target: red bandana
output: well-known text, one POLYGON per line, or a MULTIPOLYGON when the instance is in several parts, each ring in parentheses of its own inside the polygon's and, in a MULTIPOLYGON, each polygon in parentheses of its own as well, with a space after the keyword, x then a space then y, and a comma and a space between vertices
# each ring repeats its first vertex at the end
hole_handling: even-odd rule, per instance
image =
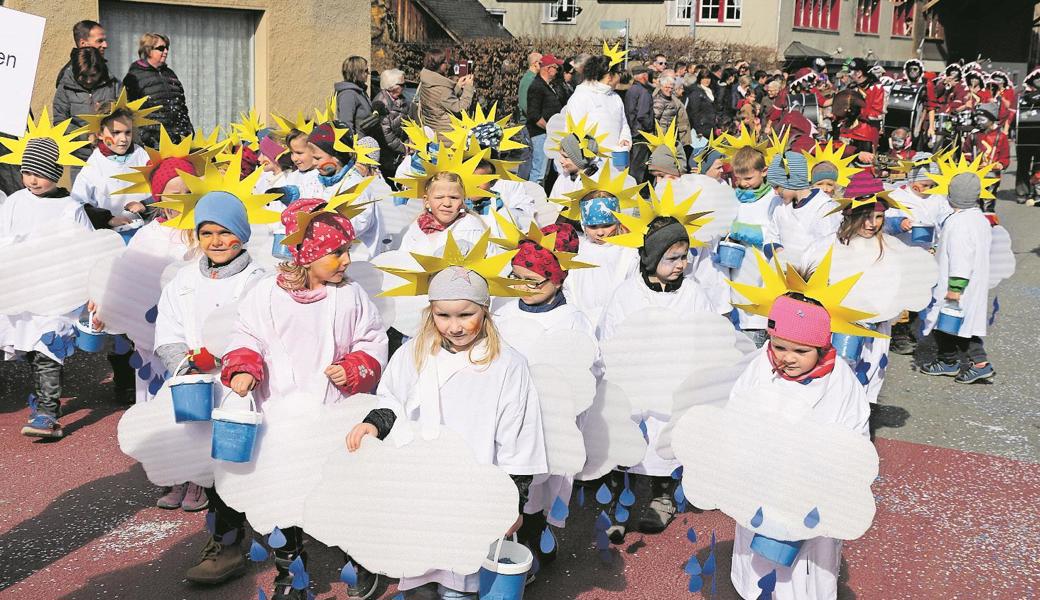
POLYGON ((831 373, 834 367, 836 359, 836 351, 833 346, 829 346, 820 359, 815 367, 808 372, 796 377, 791 377, 785 374, 779 364, 772 350, 771 346, 768 341, 766 345, 767 356, 775 374, 785 380, 802 383, 806 383, 810 380, 821 378, 831 373))
MULTIPOLYGON (((355 233, 350 220, 336 213, 322 212, 309 223, 302 242, 294 247, 289 247, 294 263, 300 265, 307 265, 351 243, 355 238, 355 233)), ((288 235, 296 233, 298 225, 296 215, 302 212, 315 212, 324 206, 325 201, 321 199, 301 199, 292 203, 283 211, 281 219, 288 235)))
POLYGON ((448 227, 460 218, 464 214, 460 212, 458 217, 448 225, 444 225, 437 221, 433 215, 429 212, 424 212, 419 215, 416 222, 422 232, 429 235, 435 233, 446 230, 448 227))
MULTIPOLYGON (((532 241, 526 240, 519 244, 518 252, 511 261, 513 265, 525 267, 549 279, 554 283, 558 285, 562 284, 567 274, 562 268, 557 258, 553 253, 532 241)), ((550 225, 541 230, 543 234, 547 235, 557 233, 554 251, 574 253, 578 252, 578 238, 573 226, 566 224, 550 225)))

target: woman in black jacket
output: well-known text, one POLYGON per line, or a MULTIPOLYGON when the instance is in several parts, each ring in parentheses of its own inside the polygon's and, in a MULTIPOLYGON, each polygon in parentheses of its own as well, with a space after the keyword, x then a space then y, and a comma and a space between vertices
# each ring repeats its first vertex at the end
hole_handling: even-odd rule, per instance
MULTIPOLYGON (((149 116, 164 126, 174 142, 178 142, 184 137, 192 134, 194 130, 188 112, 183 86, 175 74, 166 63, 170 49, 169 37, 156 33, 145 33, 140 37, 139 52, 140 60, 132 63, 123 81, 130 101, 146 96, 150 97, 146 106, 159 106, 161 109, 149 116)), ((159 138, 159 124, 141 128, 141 143, 157 149, 159 138)))
MULTIPOLYGON (((55 123, 72 118, 72 130, 81 127, 87 123, 78 115, 97 114, 109 104, 116 101, 122 88, 121 82, 110 75, 106 62, 99 49, 93 47, 73 48, 70 57, 70 67, 62 71, 54 97, 52 114, 55 123)), ((73 154, 84 161, 89 157, 93 149, 93 143, 76 150, 73 154)), ((81 167, 71 167, 71 177, 74 181, 81 167)), ((85 139, 85 135, 77 139, 85 139)))
POLYGON ((702 69, 696 73, 696 84, 691 88, 687 104, 687 113, 691 127, 701 136, 706 138, 710 137, 716 124, 717 117, 716 108, 716 100, 711 89, 711 73, 706 69, 702 69))

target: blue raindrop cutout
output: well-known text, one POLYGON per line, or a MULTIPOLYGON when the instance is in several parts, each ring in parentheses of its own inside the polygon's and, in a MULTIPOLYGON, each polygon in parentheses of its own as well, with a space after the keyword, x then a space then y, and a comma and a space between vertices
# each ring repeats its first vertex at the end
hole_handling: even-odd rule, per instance
POLYGON ((275 527, 268 537, 268 545, 272 548, 276 549, 281 548, 286 545, 286 539, 284 535, 278 527, 275 527))
POLYGON ((604 482, 596 492, 596 499, 598 503, 603 504, 608 504, 612 499, 612 494, 610 490, 604 482))
POLYGON ((686 501, 684 500, 680 502, 679 502, 676 507, 677 513, 682 513, 686 511, 686 501))
POLYGON ((879 369, 883 370, 886 369, 887 365, 888 365, 889 361, 887 354, 882 356, 879 360, 878 365, 879 365, 879 369))
POLYGON ((585 502, 585 497, 584 486, 579 486, 577 494, 577 502, 579 507, 583 507, 585 502))
POLYGON ((121 335, 113 336, 113 353, 121 355, 129 352, 132 350, 132 346, 125 336, 121 335))
POLYGON ((595 525, 595 529, 602 531, 606 530, 611 525, 611 521, 609 517, 605 511, 601 511, 596 520, 595 525))
POLYGON ((567 504, 559 497, 557 497, 554 502, 550 512, 550 517, 557 521, 563 521, 567 519, 569 512, 567 504))
POLYGON ((681 504, 685 504, 685 496, 682 484, 677 485, 673 494, 675 499, 677 503, 681 504))
POLYGON ((157 377, 153 377, 148 387, 149 394, 156 395, 161 388, 164 382, 161 378, 157 377))
POLYGON ((144 364, 138 371, 138 376, 141 380, 145 381, 149 380, 152 374, 151 368, 149 364, 144 364))
POLYGON ((357 585, 357 572, 352 562, 348 561, 343 567, 340 574, 340 580, 349 586, 354 587, 357 585))
POLYGON ((646 423, 645 421, 641 421, 639 425, 639 427, 645 440, 649 442, 648 432, 646 423))
POLYGON ((693 543, 696 543, 697 539, 697 535, 694 528, 693 529, 692 527, 688 529, 687 536, 688 540, 693 543))
POLYGON ((258 600, 268 600, 268 598, 262 588, 258 588, 258 600))
POLYGON ((596 549, 601 551, 609 548, 609 538, 605 531, 599 531, 596 535, 596 549))
POLYGON ((154 306, 147 311, 146 310, 145 317, 146 321, 151 324, 154 324, 157 318, 158 310, 158 306, 154 306))
POLYGON ((819 524, 820 520, 820 515, 817 507, 814 507, 805 517, 803 522, 806 527, 810 529, 815 528, 819 524))
POLYGON ((266 548, 265 548, 255 540, 253 540, 249 551, 249 557, 252 562, 263 562, 268 558, 269 554, 266 548))
POLYGON ((750 525, 755 528, 759 527, 762 523, 764 519, 763 509, 760 506, 750 521, 750 525))
POLYGON ((626 487, 622 492, 619 497, 619 503, 627 507, 631 507, 635 503, 636 499, 634 492, 630 488, 626 487))
POLYGON ((540 539, 539 548, 543 554, 550 554, 556 547, 556 542, 552 533, 548 527, 546 527, 541 534, 540 539))
POLYGON ((703 587, 703 578, 699 576, 692 576, 689 581, 688 588, 689 592, 694 593, 700 591, 703 587))
POLYGON ((703 565, 702 571, 704 575, 714 575, 716 567, 716 556, 713 548, 708 556, 703 565))
POLYGON ((693 555, 686 564, 683 570, 688 574, 692 576, 696 576, 700 575, 702 571, 701 566, 695 555, 693 555))
POLYGON ((128 360, 130 366, 135 369, 139 369, 143 364, 143 360, 139 353, 135 351, 130 356, 128 360))
POLYGON ((618 504, 615 511, 615 520, 620 523, 626 523, 631 513, 624 505, 618 504))
POLYGON ((682 477, 683 471, 683 467, 679 465, 671 474, 671 478, 677 480, 681 479, 682 477))
POLYGON ((305 566, 303 562, 302 555, 295 558, 289 565, 289 571, 292 575, 297 576, 306 573, 305 566))
POLYGON ((762 590, 764 594, 770 594, 774 591, 777 577, 775 569, 758 580, 757 586, 762 590))
POLYGON ((304 570, 301 574, 294 574, 291 582, 291 586, 293 589, 300 590, 306 589, 309 585, 309 574, 304 570))

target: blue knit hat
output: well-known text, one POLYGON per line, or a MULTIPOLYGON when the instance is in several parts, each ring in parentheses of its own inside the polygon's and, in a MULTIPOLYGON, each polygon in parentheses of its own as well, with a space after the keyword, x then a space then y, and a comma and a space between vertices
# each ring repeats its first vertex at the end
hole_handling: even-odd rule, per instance
POLYGON ((712 148, 702 155, 703 157, 698 162, 697 157, 691 158, 691 167, 695 172, 703 175, 718 160, 725 159, 725 155, 718 151, 717 149, 712 148))
POLYGON ((196 233, 201 225, 207 222, 215 223, 231 232, 244 244, 250 240, 251 231, 246 210, 243 204, 237 197, 230 193, 222 191, 216 191, 205 194, 196 205, 194 211, 196 233))
POLYGON ((782 155, 777 155, 768 168, 767 181, 771 186, 794 190, 804 190, 810 188, 810 182, 806 158, 801 153, 789 151, 782 155), (783 162, 786 158, 786 168, 783 162))
POLYGON ((583 225, 598 226, 615 224, 619 222, 617 218, 612 211, 616 212, 620 212, 620 205, 618 199, 614 197, 599 197, 580 201, 581 221, 583 225))

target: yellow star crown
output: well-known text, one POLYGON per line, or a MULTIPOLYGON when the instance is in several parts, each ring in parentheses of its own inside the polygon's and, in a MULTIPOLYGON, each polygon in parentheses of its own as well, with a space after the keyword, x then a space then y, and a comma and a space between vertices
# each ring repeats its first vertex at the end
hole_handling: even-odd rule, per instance
MULTIPOLYGON (((496 120, 497 103, 485 114, 482 106, 478 104, 472 117, 464 111, 461 119, 451 114, 452 130, 444 135, 453 148, 461 148, 467 159, 483 149, 476 138, 476 128, 493 124, 498 126, 502 132, 502 137, 496 146, 487 148, 500 153, 525 148, 524 144, 512 138, 523 129, 523 125, 509 126, 510 114, 496 120)), ((490 158, 490 152, 485 160, 493 165, 500 178, 513 181, 522 181, 515 173, 522 161, 512 161, 490 158)), ((421 136, 425 138, 425 131, 421 136)))
POLYGON ((828 215, 848 210, 853 211, 865 205, 872 205, 877 202, 882 202, 888 208, 895 208, 910 214, 912 213, 911 209, 891 197, 891 191, 885 191, 875 195, 861 198, 834 198, 834 202, 838 204, 837 208, 827 213, 828 215))
POLYGON ((105 111, 97 114, 84 114, 76 116, 85 121, 85 125, 76 130, 75 134, 90 134, 101 135, 101 122, 116 111, 120 109, 124 109, 131 113, 132 124, 134 129, 145 126, 158 124, 159 122, 149 118, 150 114, 160 110, 161 106, 143 107, 149 98, 146 96, 131 102, 127 100, 127 93, 124 87, 118 97, 105 111))
POLYGON ((222 128, 218 125, 208 135, 201 129, 197 129, 191 139, 191 150, 196 151, 203 150, 214 151, 214 155, 219 152, 223 151, 226 141, 221 141, 222 128))
POLYGON ((422 159, 424 173, 415 173, 408 177, 392 178, 405 188, 394 193, 395 196, 420 199, 426 195, 427 187, 434 176, 442 172, 453 172, 461 178, 466 198, 493 198, 492 192, 482 189, 481 185, 496 180, 500 176, 493 174, 482 175, 475 173, 479 163, 490 154, 490 150, 483 150, 467 159, 463 151, 457 151, 442 144, 438 149, 435 160, 422 159))
POLYGON ((566 271, 583 268, 593 268, 597 266, 575 260, 577 253, 573 253, 557 250, 556 245, 557 233, 544 234, 534 222, 530 222, 527 234, 522 233, 511 220, 496 212, 495 217, 499 224, 504 238, 491 238, 491 242, 507 250, 518 250, 522 241, 531 241, 555 256, 562 269, 566 271))
POLYGON ((957 162, 952 159, 936 161, 940 170, 939 174, 927 174, 928 178, 935 182, 936 186, 931 190, 931 194, 948 196, 950 184, 953 178, 961 174, 969 173, 976 176, 980 181, 981 192, 980 199, 995 199, 994 195, 988 188, 993 184, 998 182, 1000 178, 986 177, 994 167, 995 163, 983 164, 981 155, 969 162, 962 156, 957 162))
POLYGON ((295 213, 297 227, 293 234, 286 235, 281 244, 288 247, 294 247, 302 243, 306 235, 308 228, 313 220, 323 213, 335 213, 347 219, 351 219, 359 215, 376 200, 370 200, 362 202, 358 201, 364 191, 375 177, 367 177, 349 187, 329 200, 323 209, 311 211, 299 211, 295 213))
POLYGON ((680 173, 684 172, 685 168, 678 157, 678 137, 676 133, 676 123, 677 119, 673 119, 669 125, 668 130, 663 130, 659 124, 655 122, 655 134, 642 131, 639 132, 646 140, 651 153, 658 148, 662 146, 666 147, 669 151, 672 158, 680 173))
POLYGON ((838 173, 836 184, 841 187, 849 185, 852 176, 862 171, 862 168, 855 167, 851 164, 856 158, 855 154, 844 157, 846 143, 836 144, 832 140, 823 145, 818 142, 810 153, 803 150, 802 154, 806 157, 810 176, 814 168, 821 164, 831 164, 837 169, 838 173))
POLYGON ((355 134, 353 137, 353 146, 346 146, 346 144, 340 144, 347 147, 345 151, 353 153, 357 164, 373 166, 379 167, 379 162, 370 156, 379 150, 378 146, 374 148, 360 144, 360 138, 355 134))
POLYGON ((435 139, 429 136, 423 126, 417 122, 406 119, 402 121, 402 130, 405 134, 407 138, 405 146, 417 152, 422 159, 430 159, 429 148, 429 144, 434 143, 435 139))
POLYGON ((700 194, 700 189, 678 204, 675 199, 672 182, 668 180, 660 197, 654 188, 650 188, 652 198, 648 201, 639 196, 635 199, 638 207, 638 216, 620 212, 613 212, 628 232, 603 239, 607 243, 635 248, 642 247, 651 222, 657 217, 672 217, 681 223, 688 232, 691 247, 696 247, 704 244, 694 236, 699 229, 712 220, 711 211, 691 212, 691 208, 700 194))
POLYGON ((602 54, 610 59, 609 66, 610 67, 623 63, 626 59, 628 52, 629 51, 620 49, 621 44, 617 43, 611 48, 604 40, 602 48, 602 54))
MULTIPOLYGON (((160 126, 160 141, 158 151, 149 147, 144 147, 150 159, 144 166, 134 167, 131 173, 113 175, 113 178, 129 183, 130 185, 112 193, 115 194, 153 194, 151 187, 151 175, 161 162, 169 158, 184 158, 192 164, 196 173, 203 173, 215 153, 213 150, 202 149, 192 150, 193 136, 186 136, 178 144, 173 142, 164 126, 160 126)), ((161 195, 162 190, 158 190, 155 195, 161 195)))
POLYGON ((790 263, 784 268, 776 257, 771 264, 759 250, 753 249, 764 285, 760 287, 727 280, 728 284, 741 295, 748 299, 749 303, 734 306, 753 314, 768 316, 770 309, 777 298, 789 292, 798 292, 821 303, 831 318, 831 332, 865 337, 884 338, 889 337, 855 323, 874 317, 873 313, 860 311, 841 304, 863 273, 852 275, 831 285, 830 280, 833 248, 832 246, 807 282, 790 263))
POLYGON ((431 256, 414 253, 410 253, 420 266, 420 270, 414 270, 389 267, 377 267, 382 270, 406 280, 407 284, 380 293, 379 296, 420 296, 428 293, 430 281, 436 274, 452 266, 462 267, 478 274, 487 281, 490 294, 495 296, 516 297, 529 293, 513 288, 516 282, 500 275, 517 253, 516 249, 489 257, 485 256, 489 243, 490 232, 486 231, 466 255, 462 253, 451 232, 449 230, 443 256, 431 256))
POLYGON ((766 165, 770 165, 776 156, 782 155, 786 152, 790 133, 790 129, 786 127, 782 130, 782 135, 778 136, 774 130, 769 133, 768 143, 765 152, 766 165))
POLYGON ((154 206, 178 211, 178 215, 163 224, 180 229, 194 229, 194 209, 201 198, 208 193, 220 191, 230 193, 240 200, 245 207, 248 219, 251 224, 266 224, 278 222, 281 214, 265 208, 267 204, 279 198, 280 194, 254 194, 253 189, 262 172, 258 169, 244 178, 241 177, 242 169, 242 154, 240 150, 232 158, 223 171, 212 163, 207 165, 202 178, 181 172, 181 176, 189 190, 186 194, 171 195, 169 200, 158 201, 154 206))
POLYGON ((561 132, 550 132, 550 138, 553 144, 549 150, 553 152, 562 152, 561 143, 563 139, 569 135, 574 135, 577 139, 584 159, 590 159, 597 156, 607 158, 611 156, 611 149, 605 147, 603 143, 609 135, 605 132, 599 135, 596 123, 588 122, 588 115, 583 116, 579 121, 575 122, 571 114, 567 112, 565 129, 561 132), (590 146, 590 140, 596 142, 597 148, 594 152, 590 146))
POLYGON ((334 94, 321 106, 314 109, 314 119, 307 118, 303 111, 297 111, 295 118, 275 113, 270 114, 277 125, 272 130, 273 135, 284 140, 294 129, 309 134, 316 125, 333 121, 336 116, 336 102, 334 94))
POLYGON ((738 150, 745 147, 750 147, 761 152, 765 157, 769 149, 770 143, 768 139, 761 140, 742 123, 739 134, 735 135, 728 133, 724 133, 714 141, 714 147, 728 159, 732 159, 738 150))
POLYGON ((50 139, 56 143, 58 148, 58 155, 57 164, 68 166, 81 166, 86 165, 84 161, 73 155, 73 152, 89 143, 86 139, 76 141, 77 132, 68 132, 71 118, 53 126, 45 106, 38 120, 34 123, 30 115, 27 121, 27 132, 22 137, 15 139, 0 137, 0 141, 10 152, 0 158, 0 163, 5 164, 20 165, 23 160, 23 154, 29 142, 34 139, 50 139))
POLYGON ((246 145, 254 151, 259 149, 259 139, 258 135, 260 130, 264 129, 265 124, 259 116, 254 108, 250 108, 249 113, 240 113, 240 120, 230 124, 232 134, 236 135, 240 142, 246 145))
POLYGON ((625 186, 628 175, 628 169, 624 169, 615 177, 611 177, 611 169, 604 168, 599 170, 598 178, 594 179, 581 171, 579 175, 583 186, 576 191, 565 194, 565 198, 559 199, 551 199, 551 201, 564 207, 561 213, 564 217, 576 221, 581 220, 580 204, 583 199, 594 192, 605 192, 618 199, 621 210, 637 207, 636 202, 640 191, 645 184, 640 184, 630 187, 625 186))

